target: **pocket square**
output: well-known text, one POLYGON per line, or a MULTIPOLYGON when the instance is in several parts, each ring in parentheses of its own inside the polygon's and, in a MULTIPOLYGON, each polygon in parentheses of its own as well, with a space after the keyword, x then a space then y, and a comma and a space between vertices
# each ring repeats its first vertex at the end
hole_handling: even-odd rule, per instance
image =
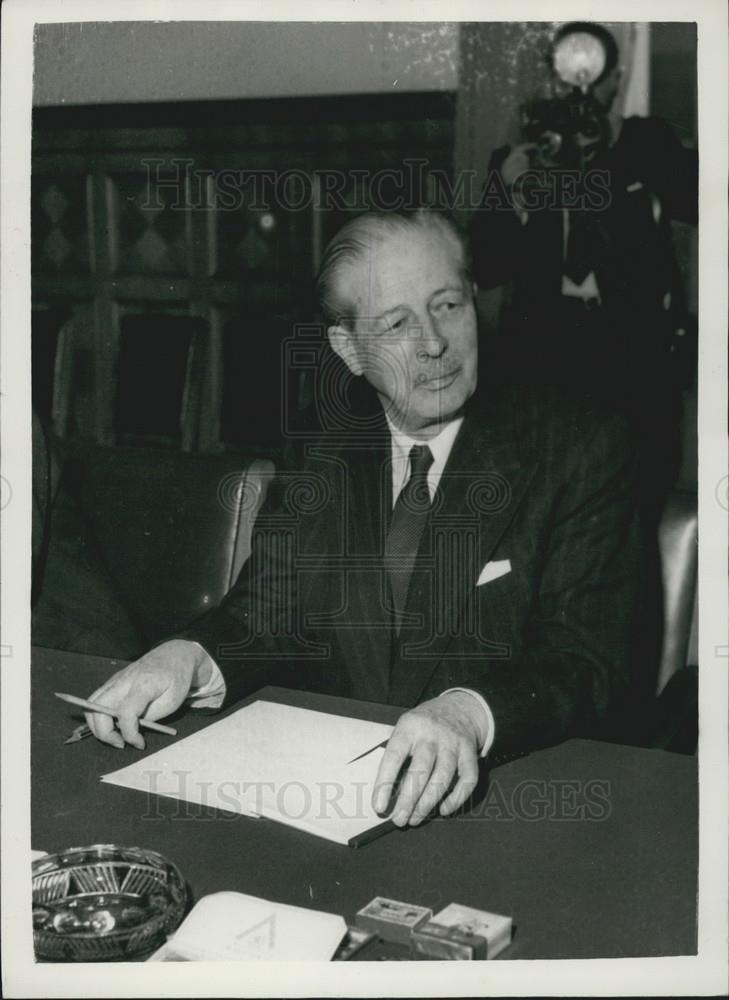
POLYGON ((508 558, 503 560, 497 560, 488 562, 483 568, 478 578, 476 586, 480 586, 506 574, 511 571, 511 563, 508 558))

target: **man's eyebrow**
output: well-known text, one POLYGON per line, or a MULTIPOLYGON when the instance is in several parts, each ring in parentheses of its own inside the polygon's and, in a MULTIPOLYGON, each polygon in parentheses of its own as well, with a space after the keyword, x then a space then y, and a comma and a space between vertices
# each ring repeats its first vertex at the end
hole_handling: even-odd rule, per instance
MULTIPOLYGON (((458 282, 441 287, 432 292, 428 298, 429 303, 433 299, 440 295, 455 292, 462 293, 464 290, 462 282, 458 282)), ((385 309, 381 313, 373 315, 370 319, 377 320, 384 319, 390 314, 399 310, 410 311, 410 306, 405 303, 399 303, 385 309)))
POLYGON ((458 284, 453 284, 445 286, 433 292, 429 297, 428 302, 440 295, 452 292, 463 293, 464 289, 463 285, 460 281, 458 284))
POLYGON ((410 307, 404 304, 397 304, 384 310, 380 313, 373 316, 372 318, 376 320, 383 319, 392 313, 401 310, 407 311, 410 307))

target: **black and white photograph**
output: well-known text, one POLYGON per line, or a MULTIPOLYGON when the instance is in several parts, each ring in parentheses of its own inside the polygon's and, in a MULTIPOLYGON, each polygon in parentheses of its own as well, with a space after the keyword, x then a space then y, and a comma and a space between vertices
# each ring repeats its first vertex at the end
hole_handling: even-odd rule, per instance
POLYGON ((727 196, 727 8, 715 1, 617 4, 323 4, 305 12, 282 4, 9 3, 2 8, 2 414, 3 994, 10 997, 236 996, 721 995, 729 986, 727 966, 727 196))

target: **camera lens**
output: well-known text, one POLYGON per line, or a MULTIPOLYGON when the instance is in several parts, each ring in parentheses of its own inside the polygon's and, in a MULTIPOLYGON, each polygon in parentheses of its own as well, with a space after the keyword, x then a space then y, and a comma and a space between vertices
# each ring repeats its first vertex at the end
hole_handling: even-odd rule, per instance
POLYGON ((557 157, 561 149, 563 141, 561 135, 554 131, 545 131, 540 137, 538 143, 538 150, 541 157, 552 159, 557 157))

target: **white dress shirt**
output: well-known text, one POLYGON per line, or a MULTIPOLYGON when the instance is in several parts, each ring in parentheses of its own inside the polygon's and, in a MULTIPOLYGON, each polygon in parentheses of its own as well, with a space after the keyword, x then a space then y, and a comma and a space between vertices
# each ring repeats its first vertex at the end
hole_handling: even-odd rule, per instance
MULTIPOLYGON (((575 283, 567 274, 563 272, 561 292, 563 296, 587 300, 600 299, 600 292, 594 271, 590 271, 580 284, 575 283)), ((568 209, 563 209, 563 262, 566 264, 570 225, 568 209)))
POLYGON ((463 416, 446 425, 437 436, 429 440, 417 440, 402 433, 387 419, 391 437, 392 485, 392 503, 393 507, 410 474, 410 464, 409 457, 412 447, 416 445, 428 445, 434 460, 429 469, 427 477, 430 496, 432 502, 455 439, 463 421, 463 416))
MULTIPOLYGON (((450 422, 434 437, 426 441, 413 439, 400 431, 386 418, 391 435, 392 485, 392 499, 393 507, 410 474, 409 454, 413 446, 427 444, 433 456, 433 461, 428 472, 428 487, 432 502, 456 437, 463 421, 461 417, 450 422)), ((193 708, 219 708, 223 703, 226 690, 223 676, 218 666, 203 647, 196 643, 205 654, 211 667, 211 677, 205 685, 196 689, 191 689, 189 697, 193 700, 193 708)), ((486 720, 486 736, 480 751, 480 756, 485 757, 493 744, 495 733, 495 721, 488 703, 478 692, 468 688, 453 687, 442 692, 440 696, 459 691, 469 694, 482 706, 486 720)))

